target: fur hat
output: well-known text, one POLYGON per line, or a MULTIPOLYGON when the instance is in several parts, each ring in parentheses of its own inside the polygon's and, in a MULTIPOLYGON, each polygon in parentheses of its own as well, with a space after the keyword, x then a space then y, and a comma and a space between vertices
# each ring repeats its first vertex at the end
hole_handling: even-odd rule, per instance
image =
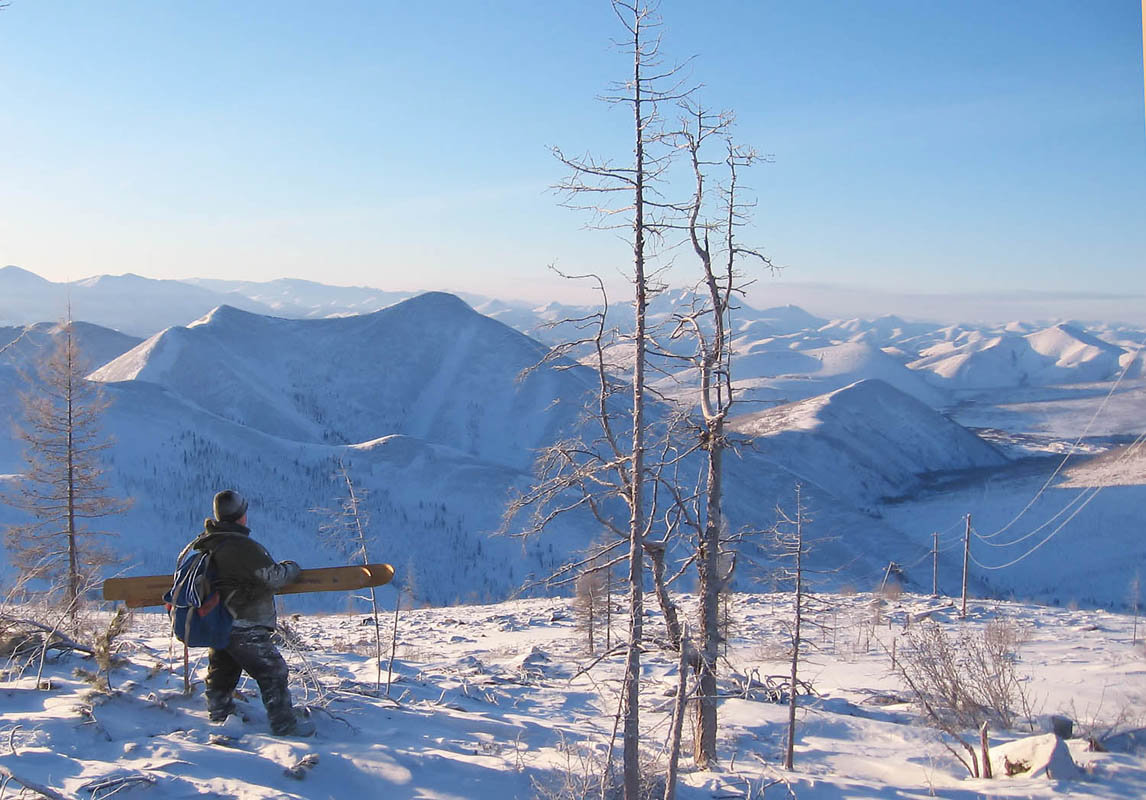
POLYGON ((246 499, 236 491, 230 490, 224 490, 215 495, 213 501, 213 509, 216 520, 223 522, 235 522, 242 518, 247 511, 248 503, 246 499))

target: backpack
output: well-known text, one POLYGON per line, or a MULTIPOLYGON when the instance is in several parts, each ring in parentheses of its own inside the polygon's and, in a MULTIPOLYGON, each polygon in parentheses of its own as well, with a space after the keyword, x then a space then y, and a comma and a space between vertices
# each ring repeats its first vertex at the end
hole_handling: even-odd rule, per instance
POLYGON ((174 636, 188 647, 209 647, 217 649, 225 649, 229 642, 233 619, 214 583, 216 572, 210 552, 191 550, 189 545, 180 556, 171 587, 163 597, 170 616, 174 636))

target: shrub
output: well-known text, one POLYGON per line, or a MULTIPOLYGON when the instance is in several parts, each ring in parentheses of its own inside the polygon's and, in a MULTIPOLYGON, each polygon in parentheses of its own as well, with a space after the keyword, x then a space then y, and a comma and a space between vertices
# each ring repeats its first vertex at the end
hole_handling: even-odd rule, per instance
POLYGON ((912 689, 928 714, 940 717, 933 721, 964 728, 978 727, 987 722, 1004 729, 1012 728, 1020 714, 1029 714, 1029 704, 1024 685, 1027 677, 1018 670, 1018 651, 1027 638, 1026 632, 1011 620, 994 620, 977 633, 965 628, 952 636, 937 622, 924 622, 905 635, 906 644, 901 655, 902 671, 912 689))

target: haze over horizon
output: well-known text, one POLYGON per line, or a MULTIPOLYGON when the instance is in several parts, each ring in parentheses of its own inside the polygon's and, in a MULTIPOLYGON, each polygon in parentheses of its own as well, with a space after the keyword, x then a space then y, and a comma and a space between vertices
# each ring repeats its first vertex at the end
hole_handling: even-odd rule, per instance
MULTIPOLYGON (((922 293, 896 292, 854 285, 791 281, 765 277, 747 288, 746 303, 759 310, 784 306, 796 306, 825 319, 877 318, 892 315, 911 322, 931 322, 947 324, 997 324, 1016 321, 1041 322, 1076 321, 1146 325, 1146 296, 1092 292, 1068 293, 1064 292, 922 293)), ((366 283, 350 285, 330 283, 302 277, 280 276, 264 283, 295 281, 339 289, 361 289, 364 301, 370 292, 415 294, 425 291, 442 291, 536 308, 549 303, 576 304, 563 294, 533 300, 513 295, 494 295, 451 288, 406 290, 366 283)), ((89 275, 67 282, 51 281, 60 286, 89 283, 100 277, 139 277, 150 280, 174 280, 196 285, 222 279, 187 276, 179 278, 150 278, 133 272, 116 275, 89 275)), ((8 313, 0 302, 0 324, 19 324, 27 317, 8 313)), ((53 321, 65 315, 68 295, 61 293, 58 312, 38 321, 53 321)), ((16 270, 36 275, 35 271, 16 265, 0 266, 0 287, 6 271, 16 270)), ((77 317, 84 318, 81 305, 77 317)))
MULTIPOLYGON (((127 0, 111 9, 71 0, 14 1, 0 17, 0 99, 12 112, 0 161, 0 258, 58 282, 127 271, 154 278, 208 277, 266 281, 281 276, 397 290, 439 289, 534 301, 593 298, 547 271, 549 263, 571 272, 597 270, 621 283, 629 258, 617 236, 581 229, 585 219, 560 207, 548 188, 565 175, 549 146, 623 160, 630 148, 625 114, 594 99, 627 74, 627 56, 609 46, 619 30, 608 4, 549 5, 506 0, 492 9, 450 0, 431 9, 354 1, 333 12, 294 0, 275 4, 273 14, 216 0, 182 6, 127 0)), ((686 61, 707 105, 738 112, 737 138, 775 157, 749 176, 759 200, 755 223, 744 235, 787 269, 780 280, 763 275, 750 301, 758 307, 796 301, 805 283, 828 285, 875 312, 918 316, 954 293, 980 295, 993 318, 1015 317, 993 300, 1033 290, 1078 295, 1039 317, 1130 318, 1146 293, 1146 162, 1139 3, 920 4, 904 0, 806 5, 661 2, 666 61, 686 61)), ((835 314, 834 291, 820 293, 818 314, 835 314)))

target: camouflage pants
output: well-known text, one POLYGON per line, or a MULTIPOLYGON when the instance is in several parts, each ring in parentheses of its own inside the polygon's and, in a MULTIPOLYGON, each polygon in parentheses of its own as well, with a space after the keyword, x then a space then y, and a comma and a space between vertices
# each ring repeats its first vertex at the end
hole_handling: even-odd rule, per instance
POLYGON ((210 649, 206 682, 206 697, 209 716, 214 720, 221 720, 234 710, 233 693, 244 670, 258 683, 272 731, 277 734, 288 731, 295 722, 288 682, 288 668, 274 642, 274 630, 262 627, 233 629, 228 646, 224 649, 210 649))

